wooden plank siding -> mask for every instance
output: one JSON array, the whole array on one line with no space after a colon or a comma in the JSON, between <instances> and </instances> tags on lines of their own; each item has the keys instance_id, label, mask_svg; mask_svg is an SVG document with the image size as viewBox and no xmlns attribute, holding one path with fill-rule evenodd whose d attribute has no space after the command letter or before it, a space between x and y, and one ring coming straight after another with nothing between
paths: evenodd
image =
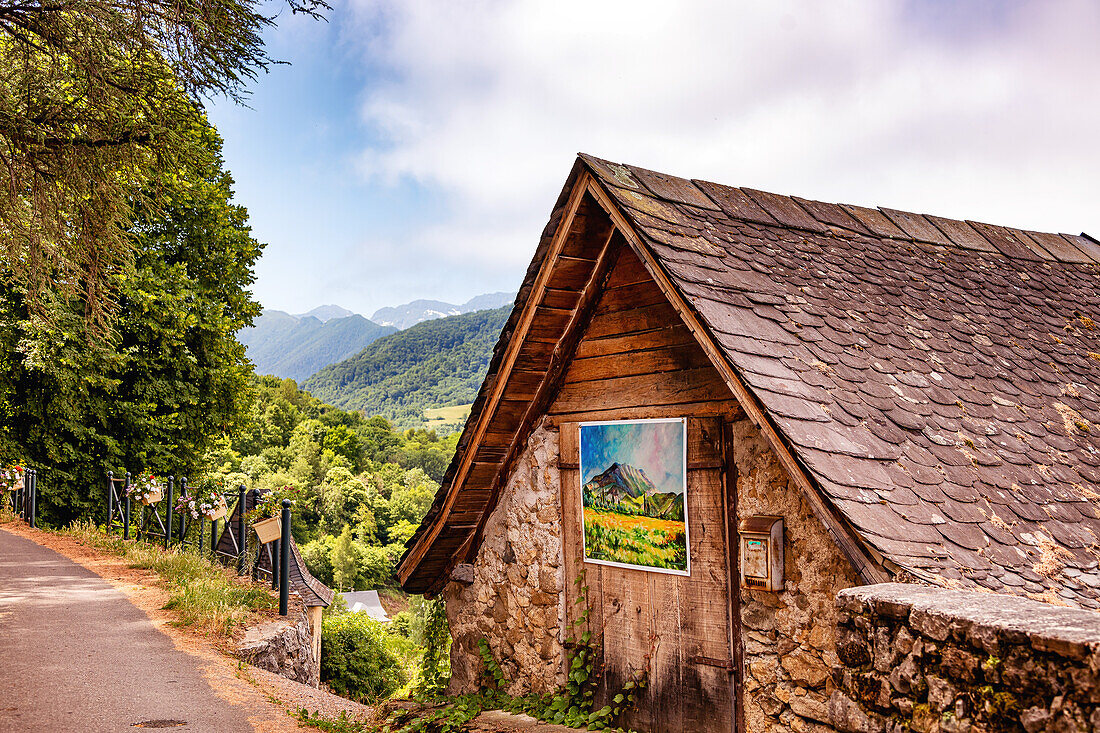
<instances>
[{"instance_id":1,"label":"wooden plank siding","mask_svg":"<svg viewBox=\"0 0 1100 733\"><path fill-rule=\"evenodd\" d=\"M721 425L741 415L741 409L715 369L630 249L623 250L548 412L559 426L565 584L567 622L577 618L580 587L573 582L582 572L588 591L592 637L602 641L602 678L596 705L601 705L615 695L631 675L648 667L649 686L641 695L635 711L622 722L628 728L665 733L730 732L734 713L733 672L712 663L717 660L733 662L733 629L740 633L731 599L730 578L737 578L726 543L725 467ZM584 563L579 465L579 425L580 421L688 416L688 514L692 576L688 577Z\"/></svg>"}]
</instances>

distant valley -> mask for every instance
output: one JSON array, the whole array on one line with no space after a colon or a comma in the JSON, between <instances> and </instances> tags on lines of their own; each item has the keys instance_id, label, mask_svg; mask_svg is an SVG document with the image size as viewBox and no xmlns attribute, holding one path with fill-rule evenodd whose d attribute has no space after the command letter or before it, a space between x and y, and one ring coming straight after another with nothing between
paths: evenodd
<instances>
[{"instance_id":1,"label":"distant valley","mask_svg":"<svg viewBox=\"0 0 1100 733\"><path fill-rule=\"evenodd\" d=\"M352 356L377 339L396 332L396 327L380 325L357 314L323 320L312 315L295 316L278 310L265 310L252 327L238 331L238 339L245 345L247 355L255 365L257 373L287 377L300 381L324 367Z\"/></svg>"},{"instance_id":2,"label":"distant valley","mask_svg":"<svg viewBox=\"0 0 1100 733\"><path fill-rule=\"evenodd\" d=\"M429 427L446 433L461 426L488 367L490 356L515 294L494 293L478 296L460 305L425 299L378 310L371 320L337 305L324 305L302 314L293 315L282 311L265 310L253 326L237 333L258 373L294 379L318 398L345 409L360 410L369 416L384 415L399 428Z\"/></svg>"}]
</instances>

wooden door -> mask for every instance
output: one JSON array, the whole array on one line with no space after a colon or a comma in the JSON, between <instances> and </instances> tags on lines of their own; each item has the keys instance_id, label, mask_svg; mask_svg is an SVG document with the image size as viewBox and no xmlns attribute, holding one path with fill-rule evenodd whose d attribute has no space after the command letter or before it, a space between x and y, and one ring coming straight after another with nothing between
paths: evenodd
<instances>
[{"instance_id":1,"label":"wooden door","mask_svg":"<svg viewBox=\"0 0 1100 733\"><path fill-rule=\"evenodd\" d=\"M587 587L591 634L601 648L603 673L598 694L598 706L611 699L634 673L647 668L648 685L635 708L621 723L624 727L656 733L730 733L736 731L737 689L741 676L733 661L740 658L736 579L736 552L730 552L728 537L736 537L735 514L726 486L736 486L731 464L728 470L721 418L695 417L688 418L688 511L691 575L687 577L583 562L578 423L561 423L561 459L564 556L568 621L576 618L580 586L572 582L582 574Z\"/></svg>"}]
</instances>

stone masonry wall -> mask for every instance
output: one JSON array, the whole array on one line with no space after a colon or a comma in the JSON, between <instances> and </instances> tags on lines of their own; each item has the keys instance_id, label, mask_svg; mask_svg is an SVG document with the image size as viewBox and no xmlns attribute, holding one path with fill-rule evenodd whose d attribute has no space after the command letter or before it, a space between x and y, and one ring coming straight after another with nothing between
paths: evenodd
<instances>
[{"instance_id":1,"label":"stone masonry wall","mask_svg":"<svg viewBox=\"0 0 1100 733\"><path fill-rule=\"evenodd\" d=\"M810 731L830 730L827 700L835 687L830 671L838 665L833 638L838 616L835 604L836 592L859 583L850 565L822 527L755 425L746 419L733 425L733 451L738 473L738 519L756 515L783 516L785 528L785 589L782 593L741 589L745 671L744 692L746 727L749 733L779 730Z\"/></svg>"},{"instance_id":2,"label":"stone masonry wall","mask_svg":"<svg viewBox=\"0 0 1100 733\"><path fill-rule=\"evenodd\" d=\"M291 619L267 622L248 629L238 644L237 655L245 662L296 681L316 687L320 685L320 660L314 655L313 640L309 616L304 607L291 608L292 615Z\"/></svg>"},{"instance_id":3,"label":"stone masonry wall","mask_svg":"<svg viewBox=\"0 0 1100 733\"><path fill-rule=\"evenodd\" d=\"M473 566L473 579L468 585L451 581L443 591L453 641L451 651L452 674L450 692L457 693L477 690L481 666L478 641L487 639L507 678L513 680L510 694L548 693L564 683L564 651L561 645L564 608L560 493L558 433L544 421L533 432L486 526L483 541Z\"/></svg>"},{"instance_id":4,"label":"stone masonry wall","mask_svg":"<svg viewBox=\"0 0 1100 733\"><path fill-rule=\"evenodd\" d=\"M1051 605L1020 597L901 584L885 584L846 590L839 595L838 655L844 666L835 673L838 686L828 705L836 730L865 733L988 731L1100 731L1100 613Z\"/></svg>"}]
</instances>

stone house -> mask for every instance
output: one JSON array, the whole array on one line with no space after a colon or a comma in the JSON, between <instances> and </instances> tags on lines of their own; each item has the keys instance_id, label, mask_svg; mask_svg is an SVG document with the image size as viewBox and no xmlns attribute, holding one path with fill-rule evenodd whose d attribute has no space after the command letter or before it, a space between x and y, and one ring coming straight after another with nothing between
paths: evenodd
<instances>
[{"instance_id":1,"label":"stone house","mask_svg":"<svg viewBox=\"0 0 1100 733\"><path fill-rule=\"evenodd\" d=\"M606 699L631 675L645 670L649 685L625 724L642 731L825 730L827 699L835 683L838 590L887 580L1009 593L1057 604L1100 609L1100 243L1090 237L1039 233L892 210L830 204L675 177L582 155L572 169L534 256L440 492L397 569L406 591L444 596L452 629L453 691L473 690L480 677L479 639L487 639L516 692L548 692L563 683L569 622L576 618L582 569L591 629L602 653L601 695ZM584 561L578 437L580 423L670 417L686 419L686 499L691 574L660 573ZM743 577L746 532L781 517L783 532L770 548L784 560L773 591Z\"/></svg>"}]
</instances>

